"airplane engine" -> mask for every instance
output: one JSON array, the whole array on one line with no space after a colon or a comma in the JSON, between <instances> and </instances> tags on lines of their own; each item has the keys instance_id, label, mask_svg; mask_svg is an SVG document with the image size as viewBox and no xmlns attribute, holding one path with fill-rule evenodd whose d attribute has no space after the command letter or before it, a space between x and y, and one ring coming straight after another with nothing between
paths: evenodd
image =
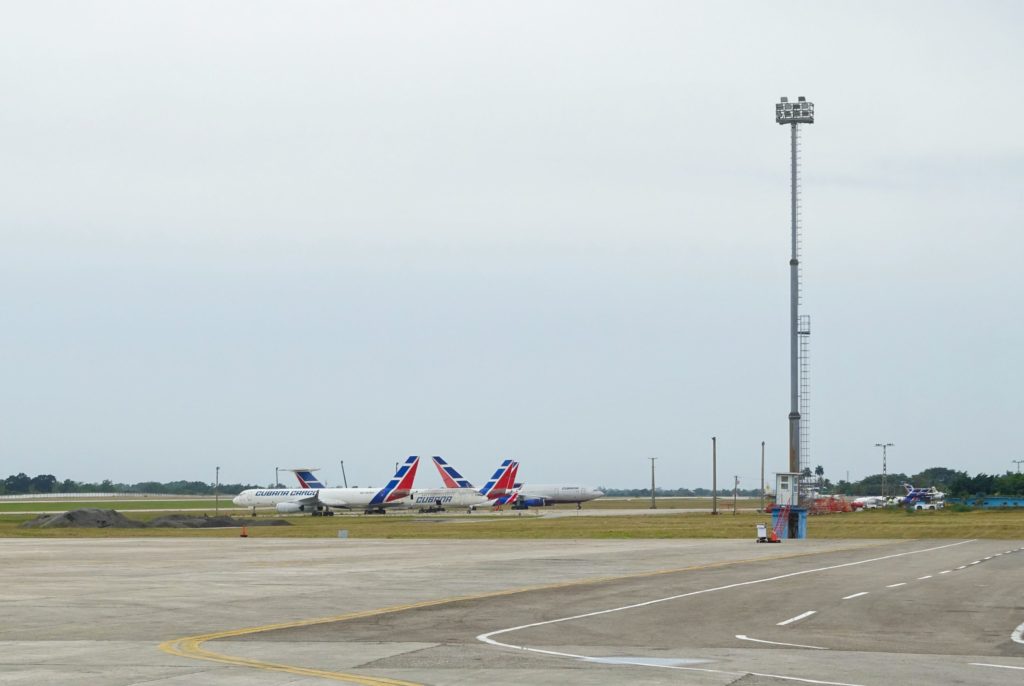
<instances>
[{"instance_id":1,"label":"airplane engine","mask_svg":"<svg viewBox=\"0 0 1024 686\"><path fill-rule=\"evenodd\" d=\"M308 512L315 516L333 516L333 512L327 508L320 504L304 504L285 502L276 504L276 512L283 514L293 514L303 512Z\"/></svg>"},{"instance_id":2,"label":"airplane engine","mask_svg":"<svg viewBox=\"0 0 1024 686\"><path fill-rule=\"evenodd\" d=\"M519 496L514 502L513 509L527 509L530 507L543 507L547 505L546 499L541 497L527 497Z\"/></svg>"},{"instance_id":3,"label":"airplane engine","mask_svg":"<svg viewBox=\"0 0 1024 686\"><path fill-rule=\"evenodd\" d=\"M276 512L283 514L289 514L302 512L307 510L307 506L301 504L286 502L276 504Z\"/></svg>"}]
</instances>

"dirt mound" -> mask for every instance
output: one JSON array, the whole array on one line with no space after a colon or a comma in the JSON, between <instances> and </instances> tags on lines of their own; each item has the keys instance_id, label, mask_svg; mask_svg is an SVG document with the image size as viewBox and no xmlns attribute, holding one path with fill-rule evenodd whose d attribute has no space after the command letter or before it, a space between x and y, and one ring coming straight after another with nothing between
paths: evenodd
<instances>
[{"instance_id":1,"label":"dirt mound","mask_svg":"<svg viewBox=\"0 0 1024 686\"><path fill-rule=\"evenodd\" d=\"M197 516L182 514L174 514L157 518L151 521L148 526L156 528L225 528L247 526L291 526L290 522L279 519L266 519L258 520L238 519L227 516Z\"/></svg>"},{"instance_id":2,"label":"dirt mound","mask_svg":"<svg viewBox=\"0 0 1024 686\"><path fill-rule=\"evenodd\" d=\"M146 526L141 522L129 519L116 511L91 508L86 508L62 513L41 515L34 519L24 522L20 527L27 528L142 528Z\"/></svg>"},{"instance_id":3,"label":"dirt mound","mask_svg":"<svg viewBox=\"0 0 1024 686\"><path fill-rule=\"evenodd\" d=\"M279 519L266 519L254 520L233 518L229 516L215 516L179 514L168 515L157 518L148 523L130 519L114 510L107 510L87 508L55 514L41 515L20 525L24 528L231 528L259 526L291 526L290 522Z\"/></svg>"}]
</instances>

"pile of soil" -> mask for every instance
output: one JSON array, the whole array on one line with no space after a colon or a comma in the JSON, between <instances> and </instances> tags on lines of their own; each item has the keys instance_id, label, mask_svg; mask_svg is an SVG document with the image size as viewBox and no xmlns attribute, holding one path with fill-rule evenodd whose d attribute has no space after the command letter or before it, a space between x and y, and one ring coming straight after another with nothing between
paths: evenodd
<instances>
[{"instance_id":1,"label":"pile of soil","mask_svg":"<svg viewBox=\"0 0 1024 686\"><path fill-rule=\"evenodd\" d=\"M196 516L184 514L173 514L154 519L147 526L157 528L223 528L247 526L291 526L290 522L280 519L264 519L254 520L233 518L229 516Z\"/></svg>"},{"instance_id":2,"label":"pile of soil","mask_svg":"<svg viewBox=\"0 0 1024 686\"><path fill-rule=\"evenodd\" d=\"M32 520L24 522L20 527L27 528L144 528L145 524L138 521L129 519L116 511L91 508L86 508L62 513L41 515Z\"/></svg>"},{"instance_id":3,"label":"pile of soil","mask_svg":"<svg viewBox=\"0 0 1024 686\"><path fill-rule=\"evenodd\" d=\"M24 528L226 528L248 526L291 526L290 522L279 519L262 519L258 520L238 519L227 516L198 516L183 514L174 514L157 518L148 523L130 519L114 510L107 510L88 508L61 513L41 515L20 525Z\"/></svg>"}]
</instances>

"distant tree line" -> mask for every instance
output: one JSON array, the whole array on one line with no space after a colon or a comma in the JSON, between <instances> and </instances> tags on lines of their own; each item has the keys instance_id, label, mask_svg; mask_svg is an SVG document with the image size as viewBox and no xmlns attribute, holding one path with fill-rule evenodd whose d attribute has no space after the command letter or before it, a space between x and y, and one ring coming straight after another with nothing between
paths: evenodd
<instances>
[{"instance_id":1,"label":"distant tree line","mask_svg":"<svg viewBox=\"0 0 1024 686\"><path fill-rule=\"evenodd\" d=\"M656 487L655 492L655 497L711 497L713 493L711 489L703 488L690 489L686 488L667 489ZM598 488L607 496L614 497L643 497L650 498L651 494L650 488L636 489L621 489L602 486ZM738 489L737 495L743 497L759 497L762 491L756 489ZM733 489L718 489L718 497L732 497Z\"/></svg>"},{"instance_id":2,"label":"distant tree line","mask_svg":"<svg viewBox=\"0 0 1024 686\"><path fill-rule=\"evenodd\" d=\"M110 480L94 483L79 482L68 479L61 481L52 475L46 474L30 477L24 473L9 476L0 482L0 495L44 494L51 493L140 493L186 495L215 495L215 485L199 481L174 481L165 483L150 481L133 484L115 483ZM220 494L234 494L249 488L259 488L259 485L221 483L217 489Z\"/></svg>"},{"instance_id":3,"label":"distant tree line","mask_svg":"<svg viewBox=\"0 0 1024 686\"><path fill-rule=\"evenodd\" d=\"M933 467L909 476L903 473L886 474L884 483L885 495L898 496L905 493L902 483L909 483L916 487L934 487L952 497L1017 496L1024 496L1024 473L1008 472L1001 475L991 475L982 473L972 476L965 472L942 467ZM883 495L883 478L881 474L870 475L859 481L841 480L835 483L824 477L824 469L820 465L812 471L809 467L804 470L804 479L817 483L818 490L823 494L832 494L854 496ZM711 497L712 489L700 488L684 488L670 489L656 488L656 496L696 497ZM606 495L616 497L650 497L650 488L638 489L620 489L608 487L600 487ZM759 496L761 492L757 489L739 489L737 495L749 497ZM718 497L732 497L732 489L719 489Z\"/></svg>"},{"instance_id":4,"label":"distant tree line","mask_svg":"<svg viewBox=\"0 0 1024 686\"><path fill-rule=\"evenodd\" d=\"M965 472L941 467L934 467L910 476L902 473L888 474L885 478L885 495L903 495L902 483L909 483L916 487L934 487L952 497L1015 496L1024 496L1024 474L1007 471L1001 475L992 475L981 473L971 476ZM834 493L856 496L882 495L882 474L875 474L855 482L839 481L834 486Z\"/></svg>"},{"instance_id":5,"label":"distant tree line","mask_svg":"<svg viewBox=\"0 0 1024 686\"><path fill-rule=\"evenodd\" d=\"M0 481L0 495L63 493L140 493L186 495L214 495L214 485L202 481L141 482L134 484L115 483L109 480L96 483L79 482L68 479L61 481L52 475L44 474L30 477L23 472ZM933 467L911 476L901 473L887 474L885 478L885 495L903 495L902 483L910 483L918 487L935 487L952 497L1024 496L1024 474L1007 471L1001 475L978 474L972 477L965 472L941 467ZM883 495L882 474L875 474L854 482L842 480L835 483L824 477L824 471L820 465L814 470L822 493L832 493L852 496ZM659 497L711 497L712 491L707 488L657 488L655 494ZM651 497L650 488L624 489L603 486L599 489L611 497ZM261 485L223 483L218 487L221 494L233 494L249 488L261 488ZM738 489L737 494L744 497L758 497L762 492L758 489ZM732 497L732 489L718 489L718 497ZM812 477L808 469L804 477Z\"/></svg>"}]
</instances>

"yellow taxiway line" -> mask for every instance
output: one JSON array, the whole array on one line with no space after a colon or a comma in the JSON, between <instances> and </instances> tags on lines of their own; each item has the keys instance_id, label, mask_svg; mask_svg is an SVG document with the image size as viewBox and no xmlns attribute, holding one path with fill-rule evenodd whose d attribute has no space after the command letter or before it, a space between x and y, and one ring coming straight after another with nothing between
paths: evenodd
<instances>
[{"instance_id":1,"label":"yellow taxiway line","mask_svg":"<svg viewBox=\"0 0 1024 686\"><path fill-rule=\"evenodd\" d=\"M172 655L215 662L230 665L320 678L365 686L423 686L414 682L295 666L217 653L203 648L203 644L209 641L250 635L272 631L339 622L461 602L480 600L539 591L559 589L709 569L727 566L803 557L821 554L863 549L890 544L884 543L836 549L711 563L679 568L666 569L540 585L423 601L331 616L256 626L172 639L159 644L160 649Z\"/></svg>"}]
</instances>

